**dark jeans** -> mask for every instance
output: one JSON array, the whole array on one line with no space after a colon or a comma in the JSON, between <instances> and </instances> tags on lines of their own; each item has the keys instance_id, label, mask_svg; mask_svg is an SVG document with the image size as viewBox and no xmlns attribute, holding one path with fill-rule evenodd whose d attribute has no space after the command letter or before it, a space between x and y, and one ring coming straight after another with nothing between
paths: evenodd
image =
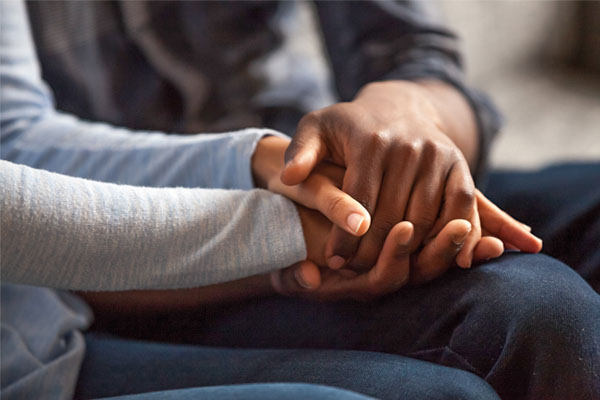
<instances>
[{"instance_id":1,"label":"dark jeans","mask_svg":"<svg viewBox=\"0 0 600 400\"><path fill-rule=\"evenodd\" d=\"M582 276L598 289L600 266L600 164L554 167L535 173L498 173L491 176L487 193L494 201L516 217L531 225L536 233L545 239L545 251L555 257L508 252L500 258L468 270L452 270L440 279L423 286L407 288L374 302L315 303L297 299L273 297L199 310L195 313L103 322L104 329L132 337L182 343L190 345L137 343L88 335L88 350L77 389L81 397L103 396L201 386L262 382L301 382L334 386L378 398L495 398L487 383L504 399L600 399L600 297ZM265 348L298 349L305 350L260 350ZM572 269L556 258L569 263Z\"/></svg>"},{"instance_id":2,"label":"dark jeans","mask_svg":"<svg viewBox=\"0 0 600 400\"><path fill-rule=\"evenodd\" d=\"M239 349L155 343L108 338L92 334L87 336L87 352L76 396L82 398L161 391L178 388L193 388L211 386L226 388L237 384L237 399L263 399L273 385L266 385L261 388L250 386L255 392L248 392L248 383L305 382L310 383L309 390L295 392L294 387L307 388L296 385L288 388L290 399L313 399L328 398L323 395L324 385L333 386L351 391L330 393L331 399L364 398L357 393L389 399L499 399L492 388L481 379L467 372L401 356L371 352L299 349L294 350L262 349ZM213 396L204 392L199 398L220 398L221 392Z\"/></svg>"},{"instance_id":3,"label":"dark jeans","mask_svg":"<svg viewBox=\"0 0 600 400\"><path fill-rule=\"evenodd\" d=\"M262 384L239 384L222 386L193 387L185 389L177 389L111 397L112 400L241 400L246 399L269 400L296 400L300 399L323 400L369 400L373 398L338 388L311 384L277 383L264 383ZM109 400L108 397L102 400Z\"/></svg>"}]
</instances>

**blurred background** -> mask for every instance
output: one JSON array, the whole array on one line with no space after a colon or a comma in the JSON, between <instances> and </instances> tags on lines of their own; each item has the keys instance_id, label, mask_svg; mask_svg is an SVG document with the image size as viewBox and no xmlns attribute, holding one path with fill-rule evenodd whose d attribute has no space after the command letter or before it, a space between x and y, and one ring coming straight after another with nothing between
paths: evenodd
<instances>
[{"instance_id":1,"label":"blurred background","mask_svg":"<svg viewBox=\"0 0 600 400\"><path fill-rule=\"evenodd\" d=\"M492 166L502 168L535 169L548 164L566 161L600 160L600 1L504 0L429 0L421 3L432 14L441 19L461 38L468 82L490 95L505 117L505 124L493 147L491 158ZM295 51L310 56L314 48L310 43L319 40L307 32L298 32L302 40ZM301 20L298 30L311 24L310 9L300 11Z\"/></svg>"},{"instance_id":2,"label":"blurred background","mask_svg":"<svg viewBox=\"0 0 600 400\"><path fill-rule=\"evenodd\" d=\"M489 93L506 117L505 125L493 148L491 165L510 168L534 168L550 163L565 160L600 160L600 1L442 1L438 0L429 3L462 39L469 83Z\"/></svg>"},{"instance_id":3,"label":"blurred background","mask_svg":"<svg viewBox=\"0 0 600 400\"><path fill-rule=\"evenodd\" d=\"M419 4L448 25L461 38L468 80L471 85L488 92L505 116L505 125L493 148L491 160L494 167L535 168L551 163L576 160L600 160L600 1L504 0L422 0ZM329 69L319 54L323 49L316 22L314 6L310 1L284 2L278 11L278 29L285 33L282 46L290 51L277 52L249 71L252 76L267 76L271 89L258 100L265 104L279 104L297 98L305 98L304 110L321 108L335 101L330 89ZM131 123L129 114L103 110L102 120L137 128L147 126ZM66 8L67 14L80 11L92 21L102 21L103 15L89 15L97 7L75 7L81 2L73 2ZM54 35L55 23L38 29L39 42L43 44ZM130 14L136 13L138 2L124 2L112 8L128 10ZM47 8L52 12L51 2L28 2L29 9ZM72 100L67 111L76 112L80 103ZM67 32L79 33L81 24L75 23ZM51 43L48 47L48 61L54 55L54 48ZM52 66L60 65L47 61L46 79ZM244 114L243 120L251 120L246 126L256 125L250 116ZM201 124L187 131L203 131L205 126ZM104 110L101 100L94 100L97 108ZM92 83L89 91L102 91ZM240 122L233 118L231 129ZM315 93L314 97L307 97L306 93ZM72 61L67 59L65 65L70 66ZM90 117L98 117L96 110ZM222 120L230 123L228 116ZM222 126L215 130L227 129Z\"/></svg>"}]
</instances>

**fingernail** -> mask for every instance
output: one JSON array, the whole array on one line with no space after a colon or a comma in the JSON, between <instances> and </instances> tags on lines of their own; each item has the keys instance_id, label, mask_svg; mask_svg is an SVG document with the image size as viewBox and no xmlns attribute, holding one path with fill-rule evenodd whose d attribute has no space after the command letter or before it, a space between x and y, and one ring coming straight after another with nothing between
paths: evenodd
<instances>
[{"instance_id":1,"label":"fingernail","mask_svg":"<svg viewBox=\"0 0 600 400\"><path fill-rule=\"evenodd\" d=\"M362 215L357 213L351 213L347 218L347 224L350 229L353 233L357 233L359 231L362 224L365 219L366 218Z\"/></svg>"},{"instance_id":2,"label":"fingernail","mask_svg":"<svg viewBox=\"0 0 600 400\"><path fill-rule=\"evenodd\" d=\"M295 279L299 285L306 289L310 289L313 287L307 283L302 276L300 269L296 269L295 271L294 269L294 275Z\"/></svg>"},{"instance_id":3,"label":"fingernail","mask_svg":"<svg viewBox=\"0 0 600 400\"><path fill-rule=\"evenodd\" d=\"M342 257L338 255L335 255L331 257L327 260L328 267L335 270L342 268L345 263L345 259Z\"/></svg>"},{"instance_id":4,"label":"fingernail","mask_svg":"<svg viewBox=\"0 0 600 400\"><path fill-rule=\"evenodd\" d=\"M452 241L455 245L459 246L463 244L466 238L470 232L470 229L465 232L461 234L455 235L453 235L452 240Z\"/></svg>"},{"instance_id":5,"label":"fingernail","mask_svg":"<svg viewBox=\"0 0 600 400\"><path fill-rule=\"evenodd\" d=\"M529 226L523 223L521 223L525 229L529 231L530 233L532 230L533 229Z\"/></svg>"}]
</instances>

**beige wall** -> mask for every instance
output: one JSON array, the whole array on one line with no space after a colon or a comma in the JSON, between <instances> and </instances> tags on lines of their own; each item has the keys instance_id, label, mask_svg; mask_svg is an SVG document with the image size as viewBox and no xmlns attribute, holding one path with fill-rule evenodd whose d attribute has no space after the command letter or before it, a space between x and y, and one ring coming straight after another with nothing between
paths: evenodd
<instances>
[{"instance_id":1,"label":"beige wall","mask_svg":"<svg viewBox=\"0 0 600 400\"><path fill-rule=\"evenodd\" d=\"M580 9L583 3L571 1L445 1L437 0L428 4L438 7L446 21L462 38L466 60L468 81L490 94L505 116L507 122L492 151L492 164L497 167L534 168L561 161L600 160L600 73L600 69L591 72L573 68L569 64L581 49L578 40L584 21ZM600 41L592 41L584 51L584 59L600 54Z\"/></svg>"},{"instance_id":2,"label":"beige wall","mask_svg":"<svg viewBox=\"0 0 600 400\"><path fill-rule=\"evenodd\" d=\"M463 42L463 48L467 56L467 65L470 79L477 84L485 84L486 80L513 67L522 67L525 63L540 62L554 62L571 57L575 48L574 43L577 36L575 32L578 13L578 3L570 1L443 1L437 0L435 2L445 20L459 35Z\"/></svg>"}]
</instances>

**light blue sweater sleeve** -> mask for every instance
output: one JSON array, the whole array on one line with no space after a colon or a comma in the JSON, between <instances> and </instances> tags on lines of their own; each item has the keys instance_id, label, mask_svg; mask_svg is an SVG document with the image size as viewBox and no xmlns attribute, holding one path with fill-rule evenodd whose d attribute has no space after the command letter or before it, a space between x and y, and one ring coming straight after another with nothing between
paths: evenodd
<instances>
[{"instance_id":1,"label":"light blue sweater sleeve","mask_svg":"<svg viewBox=\"0 0 600 400\"><path fill-rule=\"evenodd\" d=\"M306 251L298 214L292 202L280 196L261 190L222 190L253 188L250 170L250 159L257 141L266 134L278 134L267 130L251 129L223 135L181 136L158 133L136 133L102 124L85 122L55 111L49 90L42 82L23 2L1 1L0 6L0 123L1 147L0 178L2 239L0 243L2 280L60 288L98 290L193 287L231 280L284 267L306 257Z\"/></svg>"},{"instance_id":2,"label":"light blue sweater sleeve","mask_svg":"<svg viewBox=\"0 0 600 400\"><path fill-rule=\"evenodd\" d=\"M284 135L273 130L253 128L224 134L184 135L168 135L158 132L135 132L101 123L87 122L55 110L51 93L47 86L42 80L24 6L20 1L2 2L2 21L0 43L0 76L1 92L0 132L2 144L0 148L1 158L13 162L64 174L108 182L148 186L225 188L252 189L253 185L250 166L250 160L259 139L266 135Z\"/></svg>"},{"instance_id":3,"label":"light blue sweater sleeve","mask_svg":"<svg viewBox=\"0 0 600 400\"><path fill-rule=\"evenodd\" d=\"M193 287L221 282L274 270L303 259L305 254L301 231L288 221L295 211L289 201L263 190L244 191L238 190L174 188L152 188L112 184L65 176L0 160L0 194L2 237L1 244L1 278L5 281L57 288L91 290L119 290L145 288L174 288Z\"/></svg>"}]
</instances>

